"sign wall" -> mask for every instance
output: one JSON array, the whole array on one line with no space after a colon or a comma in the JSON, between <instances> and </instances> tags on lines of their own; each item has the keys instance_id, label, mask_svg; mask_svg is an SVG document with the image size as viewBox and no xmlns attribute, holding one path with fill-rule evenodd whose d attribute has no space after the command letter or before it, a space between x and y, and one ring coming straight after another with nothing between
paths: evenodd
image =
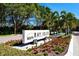
<instances>
[{"instance_id":1,"label":"sign wall","mask_svg":"<svg viewBox=\"0 0 79 59\"><path fill-rule=\"evenodd\" d=\"M50 32L48 31L50 30L23 30L23 41L21 42L26 43L32 42L32 41L37 39L38 40L45 38L45 37L49 37Z\"/></svg>"}]
</instances>

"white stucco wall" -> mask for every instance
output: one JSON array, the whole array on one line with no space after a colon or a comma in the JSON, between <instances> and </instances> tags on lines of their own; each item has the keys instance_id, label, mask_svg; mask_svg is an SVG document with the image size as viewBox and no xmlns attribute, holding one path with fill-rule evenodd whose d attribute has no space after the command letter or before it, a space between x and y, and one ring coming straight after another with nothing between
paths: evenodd
<instances>
[{"instance_id":1,"label":"white stucco wall","mask_svg":"<svg viewBox=\"0 0 79 59\"><path fill-rule=\"evenodd\" d=\"M50 35L49 30L23 30L23 41L21 42L26 43L31 42L35 39L40 40L38 39L42 39L46 37L49 37L49 33ZM35 34L36 32L36 36L35 38ZM30 38L30 39L27 38L31 37ZM45 35L44 36L44 34L45 34ZM39 35L39 36L38 37L38 35Z\"/></svg>"}]
</instances>

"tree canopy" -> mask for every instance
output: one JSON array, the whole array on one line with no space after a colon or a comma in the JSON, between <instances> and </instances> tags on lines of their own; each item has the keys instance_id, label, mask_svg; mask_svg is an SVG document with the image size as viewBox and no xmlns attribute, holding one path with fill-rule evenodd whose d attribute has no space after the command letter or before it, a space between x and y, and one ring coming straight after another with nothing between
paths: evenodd
<instances>
[{"instance_id":1,"label":"tree canopy","mask_svg":"<svg viewBox=\"0 0 79 59\"><path fill-rule=\"evenodd\" d=\"M37 30L39 26L41 30L42 29L49 29L51 31L55 31L64 32L69 29L71 30L76 29L76 28L79 24L79 21L76 17L72 12L68 12L63 10L59 13L58 11L50 11L52 10L48 7L40 6L39 4L33 3L29 4L28 2L27 4L17 3L18 4L12 3L11 4L10 3L6 4L0 4L0 27L4 27L1 25L4 24L6 25L7 21L10 21L8 23L14 24L11 26L15 29L12 29L15 31L13 31L15 34L19 31L21 30L22 32L22 29L32 29L36 26L33 27L33 25L25 25L26 21L29 20L30 17L34 16L36 20L37 26ZM8 19L10 20L5 20ZM41 23L40 25L38 24Z\"/></svg>"}]
</instances>

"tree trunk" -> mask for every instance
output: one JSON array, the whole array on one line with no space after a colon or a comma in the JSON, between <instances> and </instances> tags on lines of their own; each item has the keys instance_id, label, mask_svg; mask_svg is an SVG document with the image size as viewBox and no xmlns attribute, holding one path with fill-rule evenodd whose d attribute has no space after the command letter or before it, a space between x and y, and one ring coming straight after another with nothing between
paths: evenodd
<instances>
[{"instance_id":1,"label":"tree trunk","mask_svg":"<svg viewBox=\"0 0 79 59\"><path fill-rule=\"evenodd\" d=\"M14 30L14 34L16 34L16 26L15 24Z\"/></svg>"},{"instance_id":2,"label":"tree trunk","mask_svg":"<svg viewBox=\"0 0 79 59\"><path fill-rule=\"evenodd\" d=\"M14 19L14 34L16 34L16 21Z\"/></svg>"}]
</instances>

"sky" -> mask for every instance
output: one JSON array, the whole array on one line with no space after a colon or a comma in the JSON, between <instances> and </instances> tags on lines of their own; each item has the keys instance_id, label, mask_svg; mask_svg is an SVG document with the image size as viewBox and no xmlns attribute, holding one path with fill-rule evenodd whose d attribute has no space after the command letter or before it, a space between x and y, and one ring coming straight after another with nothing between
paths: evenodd
<instances>
[{"instance_id":1,"label":"sky","mask_svg":"<svg viewBox=\"0 0 79 59\"><path fill-rule=\"evenodd\" d=\"M74 16L77 17L79 20L79 3L40 3L39 5L43 6L48 7L52 10L50 11L58 11L59 13L63 10L67 12L71 12L76 15ZM31 18L33 19L30 19L30 24L32 25L36 25L35 19Z\"/></svg>"},{"instance_id":2,"label":"sky","mask_svg":"<svg viewBox=\"0 0 79 59\"><path fill-rule=\"evenodd\" d=\"M79 3L40 3L41 6L49 7L51 10L52 11L56 11L61 12L63 10L67 11L65 12L70 12L74 13L77 18L79 19Z\"/></svg>"},{"instance_id":3,"label":"sky","mask_svg":"<svg viewBox=\"0 0 79 59\"><path fill-rule=\"evenodd\" d=\"M51 11L58 11L59 13L63 10L67 11L65 12L70 12L74 13L77 18L79 19L79 3L40 3L39 5L47 7L51 9ZM36 26L37 25L36 22L35 18L29 18L29 22L30 20L29 24ZM9 18L8 17L8 19L9 19Z\"/></svg>"}]
</instances>

